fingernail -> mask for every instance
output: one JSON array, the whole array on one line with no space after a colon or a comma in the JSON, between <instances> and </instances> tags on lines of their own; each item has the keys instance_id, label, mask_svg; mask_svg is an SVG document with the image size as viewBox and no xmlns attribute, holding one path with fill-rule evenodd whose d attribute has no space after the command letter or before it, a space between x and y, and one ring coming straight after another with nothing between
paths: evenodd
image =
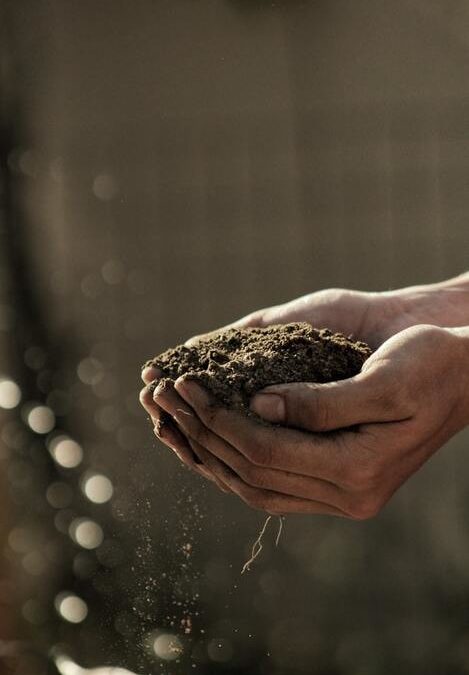
<instances>
[{"instance_id":1,"label":"fingernail","mask_svg":"<svg viewBox=\"0 0 469 675\"><path fill-rule=\"evenodd\" d=\"M254 396L251 400L250 408L265 420L272 422L282 422L285 418L285 405L283 397L276 394L261 393Z\"/></svg>"}]
</instances>

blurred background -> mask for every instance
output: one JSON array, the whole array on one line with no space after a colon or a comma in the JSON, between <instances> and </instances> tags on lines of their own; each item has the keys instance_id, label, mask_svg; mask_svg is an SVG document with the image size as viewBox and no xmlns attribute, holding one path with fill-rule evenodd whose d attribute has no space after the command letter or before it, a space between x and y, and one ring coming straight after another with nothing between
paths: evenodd
<instances>
[{"instance_id":1,"label":"blurred background","mask_svg":"<svg viewBox=\"0 0 469 675\"><path fill-rule=\"evenodd\" d=\"M141 363L168 347L255 309L329 286L377 290L440 280L467 270L469 253L469 5L461 0L321 0L272 2L257 0L3 0L0 4L0 354L2 565L0 658L18 675L125 673L100 669L112 665L134 674L371 675L462 675L469 672L469 506L467 432L458 437L405 485L377 519L359 523L324 517L288 517L278 550L272 530L250 574L239 574L265 518L186 471L156 439L138 401Z\"/></svg>"}]
</instances>

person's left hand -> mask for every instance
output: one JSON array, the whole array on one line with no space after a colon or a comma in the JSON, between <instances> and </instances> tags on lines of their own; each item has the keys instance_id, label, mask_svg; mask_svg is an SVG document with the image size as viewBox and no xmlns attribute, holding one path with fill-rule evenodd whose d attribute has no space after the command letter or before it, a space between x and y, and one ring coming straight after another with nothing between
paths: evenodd
<instances>
[{"instance_id":1,"label":"person's left hand","mask_svg":"<svg viewBox=\"0 0 469 675\"><path fill-rule=\"evenodd\" d=\"M249 505L276 514L295 513L318 513L365 519L377 514L398 487L453 435L468 423L468 410L467 337L461 338L457 331L431 326L415 326L399 333L383 344L366 362L361 373L349 379L328 384L302 383L269 387L253 399L251 408L268 420L289 426L268 425L242 413L221 407L201 386L181 377L174 387L156 388L154 398L157 404L171 415L192 450L219 482L237 494Z\"/></svg>"}]
</instances>

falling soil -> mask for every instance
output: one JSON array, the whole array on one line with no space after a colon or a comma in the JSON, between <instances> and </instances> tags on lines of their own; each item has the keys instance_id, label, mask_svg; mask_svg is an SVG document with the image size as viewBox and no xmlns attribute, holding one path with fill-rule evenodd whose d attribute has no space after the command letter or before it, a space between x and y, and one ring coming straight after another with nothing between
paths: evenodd
<instances>
[{"instance_id":1,"label":"falling soil","mask_svg":"<svg viewBox=\"0 0 469 675\"><path fill-rule=\"evenodd\" d=\"M359 373L363 364L372 352L367 345L326 329L316 329L305 323L290 323L262 328L233 328L211 334L191 346L181 345L171 348L147 362L145 366L155 366L161 370L164 377L174 380L183 375L201 382L224 405L231 408L248 410L250 399L255 392L269 385L293 382L309 382L322 383L345 379Z\"/></svg>"},{"instance_id":2,"label":"falling soil","mask_svg":"<svg viewBox=\"0 0 469 675\"><path fill-rule=\"evenodd\" d=\"M291 323L261 328L229 329L211 334L190 346L180 345L170 349L150 360L144 366L155 366L161 370L162 378L173 381L182 376L199 381L225 406L242 410L250 415L249 402L254 393L270 385L293 382L306 382L323 383L345 379L358 373L372 351L367 345L326 329L316 329L306 323ZM268 516L252 548L251 556L244 564L241 573L248 571L263 549L262 541L272 516ZM278 545L283 525L283 517L280 516L276 544Z\"/></svg>"}]
</instances>

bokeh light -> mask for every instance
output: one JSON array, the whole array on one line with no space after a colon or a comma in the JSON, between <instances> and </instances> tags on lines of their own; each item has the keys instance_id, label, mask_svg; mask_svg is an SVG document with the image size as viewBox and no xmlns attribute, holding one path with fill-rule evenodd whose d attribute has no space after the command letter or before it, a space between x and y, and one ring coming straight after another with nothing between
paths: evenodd
<instances>
[{"instance_id":1,"label":"bokeh light","mask_svg":"<svg viewBox=\"0 0 469 675\"><path fill-rule=\"evenodd\" d=\"M33 550L25 555L22 561L22 565L25 571L29 574L33 576L39 576L46 572L48 564L46 559L40 550Z\"/></svg>"},{"instance_id":2,"label":"bokeh light","mask_svg":"<svg viewBox=\"0 0 469 675\"><path fill-rule=\"evenodd\" d=\"M55 416L53 412L49 407L42 405L34 405L29 411L27 415L27 423L33 431L39 434L47 434L55 427Z\"/></svg>"},{"instance_id":3,"label":"bokeh light","mask_svg":"<svg viewBox=\"0 0 469 675\"><path fill-rule=\"evenodd\" d=\"M102 201L110 201L117 195L118 191L117 183L114 177L107 173L103 173L96 176L93 182L93 187L92 189L95 196Z\"/></svg>"},{"instance_id":4,"label":"bokeh light","mask_svg":"<svg viewBox=\"0 0 469 675\"><path fill-rule=\"evenodd\" d=\"M90 385L96 385L102 378L104 376L102 363L97 359L93 357L86 357L79 362L77 369L78 378L85 384Z\"/></svg>"},{"instance_id":5,"label":"bokeh light","mask_svg":"<svg viewBox=\"0 0 469 675\"><path fill-rule=\"evenodd\" d=\"M83 668L70 658L62 654L57 654L54 659L56 667L60 675L138 675L124 668L112 666L105 666L93 668Z\"/></svg>"},{"instance_id":6,"label":"bokeh light","mask_svg":"<svg viewBox=\"0 0 469 675\"><path fill-rule=\"evenodd\" d=\"M77 544L86 549L94 549L100 546L104 537L102 529L97 523L90 519L86 518L77 518L72 521L69 528L70 535Z\"/></svg>"},{"instance_id":7,"label":"bokeh light","mask_svg":"<svg viewBox=\"0 0 469 675\"><path fill-rule=\"evenodd\" d=\"M102 504L108 502L111 498L113 494L113 485L109 478L102 474L95 473L91 474L86 474L82 481L82 489L86 497L92 502L98 504Z\"/></svg>"},{"instance_id":8,"label":"bokeh light","mask_svg":"<svg viewBox=\"0 0 469 675\"><path fill-rule=\"evenodd\" d=\"M116 285L120 283L124 280L125 274L125 268L122 262L116 259L111 259L104 263L101 269L101 273L104 281L110 285Z\"/></svg>"},{"instance_id":9,"label":"bokeh light","mask_svg":"<svg viewBox=\"0 0 469 675\"><path fill-rule=\"evenodd\" d=\"M183 647L181 641L176 635L164 633L155 638L153 645L153 649L156 656L162 660L169 661L178 659L183 654Z\"/></svg>"},{"instance_id":10,"label":"bokeh light","mask_svg":"<svg viewBox=\"0 0 469 675\"><path fill-rule=\"evenodd\" d=\"M32 533L28 530L24 528L19 527L15 527L9 532L8 537L8 543L11 549L18 553L24 553L30 550L32 546Z\"/></svg>"},{"instance_id":11,"label":"bokeh light","mask_svg":"<svg viewBox=\"0 0 469 675\"><path fill-rule=\"evenodd\" d=\"M45 364L46 360L46 356L44 350L37 346L32 346L25 350L24 357L24 361L26 365L30 368L34 370L40 370Z\"/></svg>"},{"instance_id":12,"label":"bokeh light","mask_svg":"<svg viewBox=\"0 0 469 675\"><path fill-rule=\"evenodd\" d=\"M56 596L54 605L55 605L56 610L61 617L68 622L73 623L81 623L86 619L88 612L87 604L80 598L76 595L72 593L63 591Z\"/></svg>"},{"instance_id":13,"label":"bokeh light","mask_svg":"<svg viewBox=\"0 0 469 675\"><path fill-rule=\"evenodd\" d=\"M83 461L83 449L76 441L65 435L61 434L51 439L48 445L50 452L57 464L65 468L75 468Z\"/></svg>"},{"instance_id":14,"label":"bokeh light","mask_svg":"<svg viewBox=\"0 0 469 675\"><path fill-rule=\"evenodd\" d=\"M3 378L0 381L0 407L4 409L12 409L16 407L19 403L21 399L21 391L19 386L13 381L9 379Z\"/></svg>"}]
</instances>

